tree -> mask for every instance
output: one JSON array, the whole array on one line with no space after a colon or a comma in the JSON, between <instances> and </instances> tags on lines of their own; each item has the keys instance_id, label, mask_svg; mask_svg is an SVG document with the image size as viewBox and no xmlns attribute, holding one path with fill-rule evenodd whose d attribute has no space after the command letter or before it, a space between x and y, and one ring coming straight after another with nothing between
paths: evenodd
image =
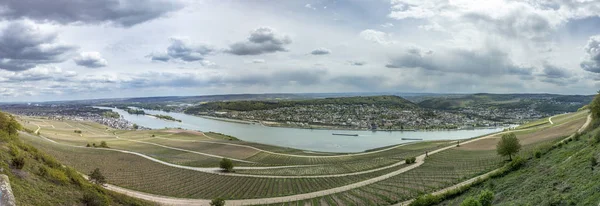
<instances>
[{"instance_id":1,"label":"tree","mask_svg":"<svg viewBox=\"0 0 600 206\"><path fill-rule=\"evenodd\" d=\"M133 124L133 129L136 130L140 127L136 124Z\"/></svg>"},{"instance_id":2,"label":"tree","mask_svg":"<svg viewBox=\"0 0 600 206\"><path fill-rule=\"evenodd\" d=\"M497 153L500 155L505 156L509 156L509 160L513 161L512 160L512 155L516 154L521 148L521 145L519 141L514 133L508 133L510 134L506 134L502 135L501 140L498 142L497 147Z\"/></svg>"},{"instance_id":3,"label":"tree","mask_svg":"<svg viewBox=\"0 0 600 206\"><path fill-rule=\"evenodd\" d=\"M220 163L220 168L226 171L227 172L231 172L233 171L233 167L234 167L233 163L230 159L226 158L223 158Z\"/></svg>"},{"instance_id":4,"label":"tree","mask_svg":"<svg viewBox=\"0 0 600 206\"><path fill-rule=\"evenodd\" d=\"M100 147L104 148L108 148L108 146L106 142L107 141L101 141Z\"/></svg>"},{"instance_id":5,"label":"tree","mask_svg":"<svg viewBox=\"0 0 600 206\"><path fill-rule=\"evenodd\" d=\"M99 169L100 168L96 168L89 176L90 180L94 183L97 184L102 185L106 183L106 179L105 178L101 173Z\"/></svg>"},{"instance_id":6,"label":"tree","mask_svg":"<svg viewBox=\"0 0 600 206\"><path fill-rule=\"evenodd\" d=\"M217 199L213 199L210 203L211 206L224 206L225 204L225 200L222 198L215 198Z\"/></svg>"}]
</instances>

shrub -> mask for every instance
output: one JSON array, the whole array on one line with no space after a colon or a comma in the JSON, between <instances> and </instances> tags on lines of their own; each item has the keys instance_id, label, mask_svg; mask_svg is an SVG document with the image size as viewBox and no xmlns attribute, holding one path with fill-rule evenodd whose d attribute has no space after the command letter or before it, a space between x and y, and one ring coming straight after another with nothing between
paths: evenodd
<instances>
[{"instance_id":1,"label":"shrub","mask_svg":"<svg viewBox=\"0 0 600 206\"><path fill-rule=\"evenodd\" d=\"M479 203L483 206L491 206L494 198L494 194L491 190L485 189L487 190L482 191L479 195L478 199Z\"/></svg>"},{"instance_id":2,"label":"shrub","mask_svg":"<svg viewBox=\"0 0 600 206\"><path fill-rule=\"evenodd\" d=\"M18 157L20 153L18 147L13 144L10 144L9 147L9 154L16 157L17 155Z\"/></svg>"},{"instance_id":3,"label":"shrub","mask_svg":"<svg viewBox=\"0 0 600 206\"><path fill-rule=\"evenodd\" d=\"M234 167L233 163L230 159L226 158L223 158L220 163L220 168L227 172L231 172L233 171L233 167Z\"/></svg>"},{"instance_id":4,"label":"shrub","mask_svg":"<svg viewBox=\"0 0 600 206\"><path fill-rule=\"evenodd\" d=\"M14 157L11 162L11 164L14 168L19 169L23 169L25 165L25 158L22 156L17 156L19 157Z\"/></svg>"},{"instance_id":5,"label":"shrub","mask_svg":"<svg viewBox=\"0 0 600 206\"><path fill-rule=\"evenodd\" d=\"M441 200L438 196L430 195L432 194L428 194L426 195L420 196L415 199L414 201L409 204L409 206L428 206L436 204L442 201Z\"/></svg>"},{"instance_id":6,"label":"shrub","mask_svg":"<svg viewBox=\"0 0 600 206\"><path fill-rule=\"evenodd\" d=\"M518 169L525 164L526 160L525 159L520 157L521 156L516 156L508 165L508 167L509 171L513 171Z\"/></svg>"},{"instance_id":7,"label":"shrub","mask_svg":"<svg viewBox=\"0 0 600 206\"><path fill-rule=\"evenodd\" d=\"M225 204L225 200L222 198L215 198L217 199L213 199L210 203L211 206L224 206Z\"/></svg>"},{"instance_id":8,"label":"shrub","mask_svg":"<svg viewBox=\"0 0 600 206\"><path fill-rule=\"evenodd\" d=\"M592 167L592 171L593 169L598 163L596 157L593 156L589 158L591 167Z\"/></svg>"},{"instance_id":9,"label":"shrub","mask_svg":"<svg viewBox=\"0 0 600 206\"><path fill-rule=\"evenodd\" d=\"M96 191L86 191L81 199L83 204L84 203L87 206L103 206L110 205L109 199L104 195L103 195Z\"/></svg>"},{"instance_id":10,"label":"shrub","mask_svg":"<svg viewBox=\"0 0 600 206\"><path fill-rule=\"evenodd\" d=\"M89 176L90 180L94 183L97 184L102 185L106 183L106 179L105 178L101 173L99 169L100 168L96 168Z\"/></svg>"},{"instance_id":11,"label":"shrub","mask_svg":"<svg viewBox=\"0 0 600 206\"><path fill-rule=\"evenodd\" d=\"M600 143L600 132L597 132L594 136L592 142L594 144Z\"/></svg>"},{"instance_id":12,"label":"shrub","mask_svg":"<svg viewBox=\"0 0 600 206\"><path fill-rule=\"evenodd\" d=\"M578 132L573 135L573 139L576 141L580 140L581 135L582 134Z\"/></svg>"},{"instance_id":13,"label":"shrub","mask_svg":"<svg viewBox=\"0 0 600 206\"><path fill-rule=\"evenodd\" d=\"M461 206L481 206L481 203L474 198L470 196L466 198L460 205Z\"/></svg>"},{"instance_id":14,"label":"shrub","mask_svg":"<svg viewBox=\"0 0 600 206\"><path fill-rule=\"evenodd\" d=\"M107 141L101 141L99 148L100 147L105 148L109 148L106 142Z\"/></svg>"},{"instance_id":15,"label":"shrub","mask_svg":"<svg viewBox=\"0 0 600 206\"><path fill-rule=\"evenodd\" d=\"M405 161L406 164L411 164L416 162L416 157L408 157L410 158L406 158Z\"/></svg>"},{"instance_id":16,"label":"shrub","mask_svg":"<svg viewBox=\"0 0 600 206\"><path fill-rule=\"evenodd\" d=\"M89 182L88 181L74 169L69 167L68 166L65 170L66 175L68 176L71 181L72 182L77 185L81 187L82 186Z\"/></svg>"},{"instance_id":17,"label":"shrub","mask_svg":"<svg viewBox=\"0 0 600 206\"><path fill-rule=\"evenodd\" d=\"M88 142L86 146L87 147L91 147L91 146Z\"/></svg>"},{"instance_id":18,"label":"shrub","mask_svg":"<svg viewBox=\"0 0 600 206\"><path fill-rule=\"evenodd\" d=\"M539 150L535 152L535 158L540 158L542 154L541 155L541 150L540 152Z\"/></svg>"},{"instance_id":19,"label":"shrub","mask_svg":"<svg viewBox=\"0 0 600 206\"><path fill-rule=\"evenodd\" d=\"M38 175L44 177L48 174L48 169L46 167L42 165L42 167L41 165L38 169Z\"/></svg>"},{"instance_id":20,"label":"shrub","mask_svg":"<svg viewBox=\"0 0 600 206\"><path fill-rule=\"evenodd\" d=\"M65 185L69 183L69 179L65 174L60 168L52 168L48 170L48 176L50 179L56 183Z\"/></svg>"}]
</instances>

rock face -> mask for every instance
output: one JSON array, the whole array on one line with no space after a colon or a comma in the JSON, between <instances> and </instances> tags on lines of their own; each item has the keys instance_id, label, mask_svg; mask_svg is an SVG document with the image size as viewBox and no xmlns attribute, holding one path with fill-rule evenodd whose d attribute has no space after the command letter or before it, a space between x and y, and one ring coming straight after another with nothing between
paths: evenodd
<instances>
[{"instance_id":1,"label":"rock face","mask_svg":"<svg viewBox=\"0 0 600 206\"><path fill-rule=\"evenodd\" d=\"M16 206L15 201L14 195L13 195L8 176L1 174L0 177L0 206Z\"/></svg>"}]
</instances>

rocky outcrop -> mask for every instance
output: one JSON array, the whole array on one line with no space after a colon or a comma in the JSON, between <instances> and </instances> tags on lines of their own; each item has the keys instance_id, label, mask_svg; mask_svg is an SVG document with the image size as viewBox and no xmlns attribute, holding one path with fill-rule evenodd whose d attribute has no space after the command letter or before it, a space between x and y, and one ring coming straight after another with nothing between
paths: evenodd
<instances>
[{"instance_id":1,"label":"rocky outcrop","mask_svg":"<svg viewBox=\"0 0 600 206\"><path fill-rule=\"evenodd\" d=\"M0 205L3 206L16 206L15 199L14 195L13 195L8 176L4 175L5 174L0 174Z\"/></svg>"}]
</instances>

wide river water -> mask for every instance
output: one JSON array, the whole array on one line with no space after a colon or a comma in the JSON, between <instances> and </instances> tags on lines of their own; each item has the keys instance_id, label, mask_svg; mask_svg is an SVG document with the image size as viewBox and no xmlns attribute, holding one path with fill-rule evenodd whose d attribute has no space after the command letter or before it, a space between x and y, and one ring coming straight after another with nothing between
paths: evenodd
<instances>
[{"instance_id":1,"label":"wide river water","mask_svg":"<svg viewBox=\"0 0 600 206\"><path fill-rule=\"evenodd\" d=\"M95 108L110 109L119 113L125 119L138 125L154 129L171 128L181 128L193 130L208 131L218 132L236 137L242 140L260 143L307 150L327 152L359 152L370 149L403 143L412 142L416 140L402 140L402 138L416 138L426 140L448 140L465 139L500 131L503 128L462 130L418 131L393 131L337 130L305 129L291 128L269 127L258 124L246 124L229 122L211 119L180 113L175 113L152 110L143 110L149 114L161 114L170 116L183 121L178 122L159 119L151 116L143 115L135 115L129 114L125 111L120 109L104 107L97 107ZM332 133L345 133L358 134L358 136L342 136L332 135Z\"/></svg>"}]
</instances>

